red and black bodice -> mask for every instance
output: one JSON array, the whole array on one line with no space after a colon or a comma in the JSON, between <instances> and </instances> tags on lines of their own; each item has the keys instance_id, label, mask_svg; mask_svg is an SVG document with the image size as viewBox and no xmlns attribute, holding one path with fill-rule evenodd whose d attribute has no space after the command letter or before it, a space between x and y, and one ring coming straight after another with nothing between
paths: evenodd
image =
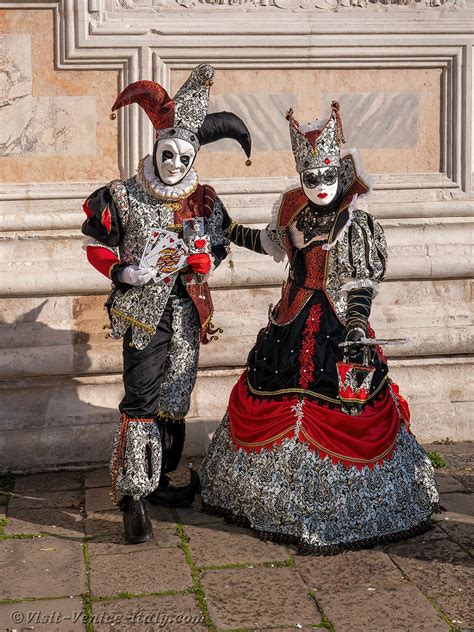
<instances>
[{"instance_id":1,"label":"red and black bodice","mask_svg":"<svg viewBox=\"0 0 474 632\"><path fill-rule=\"evenodd\" d=\"M290 248L291 255L289 276L282 292L282 296L267 327L259 332L256 343L248 356L248 366L247 381L250 392L257 397L275 397L301 393L327 403L339 405L336 363L342 359L342 352L339 346L343 338L344 325L340 322L327 298L323 288L327 252L322 247L324 242L316 241L301 249ZM378 352L372 360L376 370L371 390L372 400L382 391L386 382L387 370L385 359Z\"/></svg>"}]
</instances>

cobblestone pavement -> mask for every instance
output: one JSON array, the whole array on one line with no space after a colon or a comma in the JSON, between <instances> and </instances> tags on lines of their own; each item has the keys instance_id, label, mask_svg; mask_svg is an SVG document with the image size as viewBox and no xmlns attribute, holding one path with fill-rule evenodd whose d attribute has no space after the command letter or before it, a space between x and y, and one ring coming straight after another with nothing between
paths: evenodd
<instances>
[{"instance_id":1,"label":"cobblestone pavement","mask_svg":"<svg viewBox=\"0 0 474 632\"><path fill-rule=\"evenodd\" d=\"M108 472L104 469L84 473L66 472L3 478L0 556L2 568L0 614L0 630L84 631L129 631L282 630L305 630L326 629L341 632L447 631L474 630L472 590L474 585L473 551L474 507L473 442L427 446L446 459L447 466L436 470L444 511L436 516L433 529L425 535L394 545L327 558L300 557L290 548L261 541L245 530L227 525L221 519L201 514L198 507L174 511L161 508L151 508L155 540L135 547L123 543L121 514L110 501ZM178 471L176 482L184 474Z\"/></svg>"}]
</instances>

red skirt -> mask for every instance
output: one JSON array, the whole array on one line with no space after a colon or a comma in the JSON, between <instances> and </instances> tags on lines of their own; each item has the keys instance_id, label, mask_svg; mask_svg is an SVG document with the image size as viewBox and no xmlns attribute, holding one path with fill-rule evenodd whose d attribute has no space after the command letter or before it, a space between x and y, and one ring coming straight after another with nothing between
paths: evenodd
<instances>
[{"instance_id":1,"label":"red skirt","mask_svg":"<svg viewBox=\"0 0 474 632\"><path fill-rule=\"evenodd\" d=\"M246 370L234 387L231 394L228 409L230 435L235 446L248 451L258 451L262 449L270 449L284 440L297 435L297 440L306 443L310 449L317 450L322 458L329 457L335 462L342 462L348 467L352 465L359 467L367 466L372 467L390 457L393 452L401 423L409 424L409 410L406 401L399 395L397 385L391 383L378 398L358 416L352 416L322 405L312 398L301 399L296 395L283 399L256 398L249 393Z\"/></svg>"}]
</instances>

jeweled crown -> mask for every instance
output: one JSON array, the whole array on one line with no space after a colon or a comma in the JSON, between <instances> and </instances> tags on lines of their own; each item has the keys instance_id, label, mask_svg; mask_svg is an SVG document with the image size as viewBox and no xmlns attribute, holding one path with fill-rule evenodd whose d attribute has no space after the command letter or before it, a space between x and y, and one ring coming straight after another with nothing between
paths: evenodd
<instances>
[{"instance_id":1,"label":"jeweled crown","mask_svg":"<svg viewBox=\"0 0 474 632\"><path fill-rule=\"evenodd\" d=\"M326 122L317 120L305 125L300 125L293 115L293 109L288 110L286 117L289 122L289 126L292 149L296 164L296 170L300 173L308 169L312 169L333 166L339 167L340 161L340 145L345 142L340 112L340 104L334 100L331 105L331 113Z\"/></svg>"}]
</instances>

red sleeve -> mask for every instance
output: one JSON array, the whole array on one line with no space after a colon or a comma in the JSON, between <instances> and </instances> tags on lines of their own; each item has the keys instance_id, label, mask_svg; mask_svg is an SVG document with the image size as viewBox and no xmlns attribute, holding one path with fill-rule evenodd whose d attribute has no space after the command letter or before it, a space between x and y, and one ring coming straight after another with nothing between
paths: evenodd
<instances>
[{"instance_id":1,"label":"red sleeve","mask_svg":"<svg viewBox=\"0 0 474 632\"><path fill-rule=\"evenodd\" d=\"M108 249L98 246L87 246L86 251L88 261L100 272L107 277L110 278L109 273L112 266L120 261L114 253Z\"/></svg>"}]
</instances>

